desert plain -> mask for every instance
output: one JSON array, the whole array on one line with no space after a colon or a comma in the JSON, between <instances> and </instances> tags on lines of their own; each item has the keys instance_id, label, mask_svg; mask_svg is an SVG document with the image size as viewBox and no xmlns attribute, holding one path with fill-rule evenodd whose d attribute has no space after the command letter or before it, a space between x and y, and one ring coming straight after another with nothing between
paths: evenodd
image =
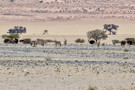
<instances>
[{"instance_id":1,"label":"desert plain","mask_svg":"<svg viewBox=\"0 0 135 90\"><path fill-rule=\"evenodd\" d=\"M76 0L78 1L70 0L58 0L54 1L44 0L42 4L37 0L34 1L26 0L12 2L0 1L0 35L7 34L8 30L17 26L23 26L27 28L27 32L20 35L20 39L29 38L33 40L40 39L49 39L62 41L62 46L57 46L53 44L47 44L43 46L39 45L33 47L29 44L4 44L2 36L0 38L0 90L94 90L135 90L135 46L133 45L131 46L127 45L123 47L119 45L113 46L111 41L115 39L122 40L128 37L135 38L135 2L132 0L93 0ZM91 45L88 43L88 39L86 35L87 32L92 30L99 29L103 30L103 24L115 24L119 26L118 30L116 35L108 35L108 38L106 40L102 40L101 42L106 44L103 46ZM81 44L76 44L75 41L77 38L81 38L85 40L85 43ZM48 34L43 34L43 30L48 30ZM67 42L67 45L64 45L63 43L66 38ZM129 50L126 53L125 50Z\"/></svg>"}]
</instances>

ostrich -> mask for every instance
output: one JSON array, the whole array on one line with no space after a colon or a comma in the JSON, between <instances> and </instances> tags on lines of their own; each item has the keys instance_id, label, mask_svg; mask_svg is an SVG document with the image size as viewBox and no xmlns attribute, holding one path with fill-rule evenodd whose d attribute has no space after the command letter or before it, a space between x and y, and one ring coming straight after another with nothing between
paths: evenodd
<instances>
[{"instance_id":1,"label":"ostrich","mask_svg":"<svg viewBox=\"0 0 135 90\"><path fill-rule=\"evenodd\" d=\"M95 42L96 41L92 40L88 42L91 44L95 44Z\"/></svg>"},{"instance_id":2,"label":"ostrich","mask_svg":"<svg viewBox=\"0 0 135 90\"><path fill-rule=\"evenodd\" d=\"M126 41L121 41L121 46L125 46L126 45Z\"/></svg>"}]
</instances>

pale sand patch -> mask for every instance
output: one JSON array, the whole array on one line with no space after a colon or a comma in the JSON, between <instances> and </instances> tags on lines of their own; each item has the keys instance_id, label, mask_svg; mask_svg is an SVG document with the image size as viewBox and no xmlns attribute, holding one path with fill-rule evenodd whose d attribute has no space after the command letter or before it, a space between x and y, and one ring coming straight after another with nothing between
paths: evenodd
<instances>
[{"instance_id":1,"label":"pale sand patch","mask_svg":"<svg viewBox=\"0 0 135 90\"><path fill-rule=\"evenodd\" d=\"M87 18L85 19L69 21L54 21L38 22L22 21L23 22L18 21L20 22L6 21L1 21L0 24L1 25L0 30L1 33L0 34L4 34L8 32L9 29L14 27L15 26L23 26L27 28L27 33L26 33L27 35L32 34L42 34L43 32L43 30L48 30L50 35L86 35L87 32L92 30L99 29L103 30L103 25L106 24L114 24L119 25L118 31L117 34L135 34L134 30L135 28L134 21L123 19L111 18L113 19L96 18Z\"/></svg>"}]
</instances>

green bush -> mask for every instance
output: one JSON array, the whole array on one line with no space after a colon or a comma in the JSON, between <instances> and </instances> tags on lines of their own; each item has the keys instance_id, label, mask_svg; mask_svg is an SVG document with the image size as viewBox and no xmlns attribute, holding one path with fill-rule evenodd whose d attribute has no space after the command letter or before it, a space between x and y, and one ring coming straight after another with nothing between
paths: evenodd
<instances>
[{"instance_id":1,"label":"green bush","mask_svg":"<svg viewBox=\"0 0 135 90\"><path fill-rule=\"evenodd\" d=\"M8 37L12 39L16 39L19 38L19 34L15 33L11 33Z\"/></svg>"},{"instance_id":2,"label":"green bush","mask_svg":"<svg viewBox=\"0 0 135 90\"><path fill-rule=\"evenodd\" d=\"M29 38L25 39L24 40L24 44L30 44L31 43L31 39Z\"/></svg>"},{"instance_id":3,"label":"green bush","mask_svg":"<svg viewBox=\"0 0 135 90\"><path fill-rule=\"evenodd\" d=\"M47 62L48 61L52 61L51 56L50 58L49 56L45 58Z\"/></svg>"},{"instance_id":4,"label":"green bush","mask_svg":"<svg viewBox=\"0 0 135 90\"><path fill-rule=\"evenodd\" d=\"M37 39L37 41L44 41L44 39Z\"/></svg>"},{"instance_id":5,"label":"green bush","mask_svg":"<svg viewBox=\"0 0 135 90\"><path fill-rule=\"evenodd\" d=\"M3 37L4 39L9 37L7 36L9 35L4 34L6 35L2 35L2 39Z\"/></svg>"},{"instance_id":6,"label":"green bush","mask_svg":"<svg viewBox=\"0 0 135 90\"><path fill-rule=\"evenodd\" d=\"M86 40L82 39L79 38L74 41L77 43L84 43L85 41Z\"/></svg>"},{"instance_id":7,"label":"green bush","mask_svg":"<svg viewBox=\"0 0 135 90\"><path fill-rule=\"evenodd\" d=\"M4 39L7 38L13 40L14 39L18 39L19 38L19 34L16 33L12 33L8 35L4 34L6 35L2 35L2 39L3 37Z\"/></svg>"},{"instance_id":8,"label":"green bush","mask_svg":"<svg viewBox=\"0 0 135 90\"><path fill-rule=\"evenodd\" d=\"M127 38L124 40L135 42L135 38Z\"/></svg>"},{"instance_id":9,"label":"green bush","mask_svg":"<svg viewBox=\"0 0 135 90\"><path fill-rule=\"evenodd\" d=\"M48 39L45 41L50 42L54 42L54 40Z\"/></svg>"},{"instance_id":10,"label":"green bush","mask_svg":"<svg viewBox=\"0 0 135 90\"><path fill-rule=\"evenodd\" d=\"M112 42L119 43L121 42L118 40L112 40Z\"/></svg>"},{"instance_id":11,"label":"green bush","mask_svg":"<svg viewBox=\"0 0 135 90\"><path fill-rule=\"evenodd\" d=\"M89 87L88 90L95 90L95 88L93 87Z\"/></svg>"},{"instance_id":12,"label":"green bush","mask_svg":"<svg viewBox=\"0 0 135 90\"><path fill-rule=\"evenodd\" d=\"M124 52L129 52L129 50L127 49L125 49Z\"/></svg>"}]
</instances>

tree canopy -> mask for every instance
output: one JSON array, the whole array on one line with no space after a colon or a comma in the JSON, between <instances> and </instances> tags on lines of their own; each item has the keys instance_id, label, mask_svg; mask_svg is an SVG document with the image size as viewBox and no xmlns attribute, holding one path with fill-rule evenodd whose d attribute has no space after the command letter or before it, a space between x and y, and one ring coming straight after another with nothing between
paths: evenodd
<instances>
[{"instance_id":1,"label":"tree canopy","mask_svg":"<svg viewBox=\"0 0 135 90\"><path fill-rule=\"evenodd\" d=\"M4 38L4 39L9 37L7 36L9 35L4 34L3 36L2 34L2 38Z\"/></svg>"},{"instance_id":2,"label":"tree canopy","mask_svg":"<svg viewBox=\"0 0 135 90\"><path fill-rule=\"evenodd\" d=\"M9 32L7 33L18 33L23 34L21 33L26 33L26 27L18 26L14 26L14 28L13 29L9 29Z\"/></svg>"},{"instance_id":3,"label":"tree canopy","mask_svg":"<svg viewBox=\"0 0 135 90\"><path fill-rule=\"evenodd\" d=\"M19 34L16 33L12 33L8 35L4 34L6 35L2 35L2 39L3 37L4 39L7 38L13 40L14 39L18 39L19 38Z\"/></svg>"},{"instance_id":4,"label":"tree canopy","mask_svg":"<svg viewBox=\"0 0 135 90\"><path fill-rule=\"evenodd\" d=\"M117 32L112 30L117 30L119 26L114 24L104 24L104 30L107 30L104 32L109 31L111 36L111 34L115 35L116 33Z\"/></svg>"},{"instance_id":5,"label":"tree canopy","mask_svg":"<svg viewBox=\"0 0 135 90\"><path fill-rule=\"evenodd\" d=\"M87 32L87 34L88 40L93 39L97 42L96 43L100 40L102 39L106 39L108 37L105 33L104 31L97 29L92 31Z\"/></svg>"}]
</instances>

